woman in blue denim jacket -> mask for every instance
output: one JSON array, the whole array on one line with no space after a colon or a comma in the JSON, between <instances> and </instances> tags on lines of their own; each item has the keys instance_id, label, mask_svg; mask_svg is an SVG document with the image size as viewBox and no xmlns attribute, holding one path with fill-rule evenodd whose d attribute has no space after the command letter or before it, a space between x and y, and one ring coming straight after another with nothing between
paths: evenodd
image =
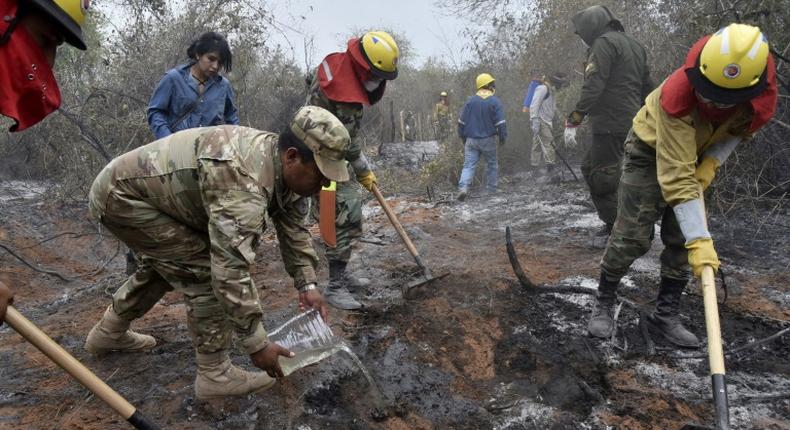
<instances>
[{"instance_id":1,"label":"woman in blue denim jacket","mask_svg":"<svg viewBox=\"0 0 790 430\"><path fill-rule=\"evenodd\" d=\"M149 126L157 139L162 138L178 131L191 128L224 124L238 125L239 121L235 104L233 91L228 80L218 74L223 70L231 72L232 56L227 40L217 32L206 32L191 44L187 51L189 62L169 70L159 82L150 100L147 112Z\"/></svg>"}]
</instances>

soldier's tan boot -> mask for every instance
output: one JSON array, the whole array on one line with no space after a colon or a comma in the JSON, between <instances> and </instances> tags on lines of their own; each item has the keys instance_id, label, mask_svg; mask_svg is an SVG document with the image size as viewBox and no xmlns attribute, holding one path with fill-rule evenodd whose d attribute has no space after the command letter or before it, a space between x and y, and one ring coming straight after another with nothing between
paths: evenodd
<instances>
[{"instance_id":1,"label":"soldier's tan boot","mask_svg":"<svg viewBox=\"0 0 790 430\"><path fill-rule=\"evenodd\" d=\"M276 380L264 372L250 372L237 367L232 364L226 351L207 354L197 353L196 357L197 365L197 375L195 385L195 390L197 398L202 400L228 396L242 396L271 388Z\"/></svg>"},{"instance_id":2,"label":"soldier's tan boot","mask_svg":"<svg viewBox=\"0 0 790 430\"><path fill-rule=\"evenodd\" d=\"M84 347L88 352L95 354L100 354L112 351L137 352L150 350L156 345L156 341L152 336L140 334L130 330L129 331L130 321L122 320L115 312L112 305L110 305L99 322L91 329L86 340Z\"/></svg>"}]
</instances>

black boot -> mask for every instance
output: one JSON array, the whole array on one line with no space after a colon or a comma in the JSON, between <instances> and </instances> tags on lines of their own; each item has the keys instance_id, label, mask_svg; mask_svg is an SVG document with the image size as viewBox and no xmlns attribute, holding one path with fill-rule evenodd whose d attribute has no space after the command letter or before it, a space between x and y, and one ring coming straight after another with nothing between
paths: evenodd
<instances>
[{"instance_id":1,"label":"black boot","mask_svg":"<svg viewBox=\"0 0 790 430\"><path fill-rule=\"evenodd\" d=\"M683 326L678 316L681 295L688 280L681 280L666 278L662 277L656 304L655 311L646 317L649 328L652 332L661 336L669 342L678 346L692 348L699 348L699 341L697 337Z\"/></svg>"},{"instance_id":2,"label":"black boot","mask_svg":"<svg viewBox=\"0 0 790 430\"><path fill-rule=\"evenodd\" d=\"M354 310L363 307L351 294L348 289L348 284L347 280L346 267L347 263L341 261L329 260L329 283L324 293L324 297L329 304L336 308L346 310Z\"/></svg>"},{"instance_id":3,"label":"black boot","mask_svg":"<svg viewBox=\"0 0 790 430\"><path fill-rule=\"evenodd\" d=\"M616 297L616 291L619 284L619 280L610 282L602 272L599 281L597 303L591 315L588 325L588 332L593 336L601 338L610 338L614 329L613 312Z\"/></svg>"}]
</instances>

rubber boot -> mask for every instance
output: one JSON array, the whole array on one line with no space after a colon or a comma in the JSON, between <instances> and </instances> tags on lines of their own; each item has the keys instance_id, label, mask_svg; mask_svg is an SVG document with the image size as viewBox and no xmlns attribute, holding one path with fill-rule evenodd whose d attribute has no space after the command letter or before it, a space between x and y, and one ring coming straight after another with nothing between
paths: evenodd
<instances>
[{"instance_id":1,"label":"rubber boot","mask_svg":"<svg viewBox=\"0 0 790 430\"><path fill-rule=\"evenodd\" d=\"M112 303L107 309L99 322L92 328L87 337L84 347L88 352L95 354L100 354L112 351L136 352L150 350L156 345L156 341L152 336L140 334L130 330L129 329L131 322L122 319L115 313Z\"/></svg>"},{"instance_id":2,"label":"rubber boot","mask_svg":"<svg viewBox=\"0 0 790 430\"><path fill-rule=\"evenodd\" d=\"M466 189L459 189L459 191L456 198L457 200L462 202L467 198L468 192Z\"/></svg>"},{"instance_id":3,"label":"rubber boot","mask_svg":"<svg viewBox=\"0 0 790 430\"><path fill-rule=\"evenodd\" d=\"M613 314L616 297L616 290L619 284L619 280L610 282L602 272L599 282L597 301L588 323L588 331L592 336L602 338L610 338L614 327Z\"/></svg>"},{"instance_id":4,"label":"rubber boot","mask_svg":"<svg viewBox=\"0 0 790 430\"><path fill-rule=\"evenodd\" d=\"M354 274L347 270L347 262L333 260L329 260L330 281L333 277L333 271L335 278L340 279L343 284L349 292L354 293L358 292L367 288L370 283L370 280L366 278L357 278Z\"/></svg>"},{"instance_id":5,"label":"rubber boot","mask_svg":"<svg viewBox=\"0 0 790 430\"><path fill-rule=\"evenodd\" d=\"M329 283L324 293L325 300L332 306L338 309L345 310L355 310L361 308L362 304L355 300L347 288L347 280L346 267L347 263L338 261L329 260Z\"/></svg>"},{"instance_id":6,"label":"rubber boot","mask_svg":"<svg viewBox=\"0 0 790 430\"><path fill-rule=\"evenodd\" d=\"M681 324L679 317L679 308L681 296L687 282L686 280L679 280L662 277L655 309L646 319L651 332L652 333L659 335L669 342L677 346L689 348L699 348L699 339Z\"/></svg>"},{"instance_id":7,"label":"rubber boot","mask_svg":"<svg viewBox=\"0 0 790 430\"><path fill-rule=\"evenodd\" d=\"M197 372L195 387L196 397L202 400L230 396L242 396L272 388L276 380L264 372L250 372L235 366L231 363L227 350L208 354L196 353Z\"/></svg>"}]
</instances>

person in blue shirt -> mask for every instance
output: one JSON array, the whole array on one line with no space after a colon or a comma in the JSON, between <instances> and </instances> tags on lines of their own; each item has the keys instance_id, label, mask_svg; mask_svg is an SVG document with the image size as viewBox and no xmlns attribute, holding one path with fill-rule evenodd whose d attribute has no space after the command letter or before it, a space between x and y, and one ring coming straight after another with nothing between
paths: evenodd
<instances>
[{"instance_id":1,"label":"person in blue shirt","mask_svg":"<svg viewBox=\"0 0 790 430\"><path fill-rule=\"evenodd\" d=\"M464 142L464 164L459 183L459 192L457 199L462 202L467 196L469 186L473 178L477 164L482 156L486 161L486 192L491 193L496 192L498 168L496 135L499 145L504 145L507 135L503 104L494 94L495 86L494 78L488 73L477 75L476 82L477 93L469 98L463 107L458 122L458 134Z\"/></svg>"},{"instance_id":2,"label":"person in blue shirt","mask_svg":"<svg viewBox=\"0 0 790 430\"><path fill-rule=\"evenodd\" d=\"M232 55L225 37L215 32L206 32L191 44L187 51L188 62L169 70L159 82L150 100L147 112L149 125L157 140L178 131L191 128L224 124L238 125L239 121L234 100L234 93L228 80L220 75L220 71L231 71Z\"/></svg>"}]
</instances>

